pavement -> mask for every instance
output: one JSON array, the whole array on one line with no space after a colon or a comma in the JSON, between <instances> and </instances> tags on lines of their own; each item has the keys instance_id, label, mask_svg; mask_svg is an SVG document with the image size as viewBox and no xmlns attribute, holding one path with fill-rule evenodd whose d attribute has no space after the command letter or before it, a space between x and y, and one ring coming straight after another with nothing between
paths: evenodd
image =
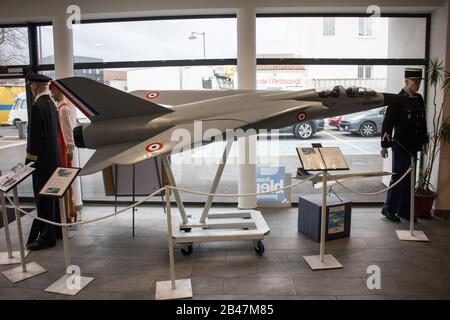
<instances>
[{"instance_id":1,"label":"pavement","mask_svg":"<svg viewBox=\"0 0 450 320\"><path fill-rule=\"evenodd\" d=\"M288 134L280 134L279 138L275 136L269 140L261 138L257 142L258 165L265 166L284 166L287 173L295 174L300 164L296 151L297 147L311 146L311 143L320 143L324 146L340 147L351 169L350 172L361 171L377 171L382 170L382 160L379 154L379 143L380 137L365 138L341 131L326 125L325 130L306 140L299 140ZM211 143L200 148L194 149L192 153L187 152L172 156L172 168L178 185L187 188L204 191L208 190L211 184L219 161L223 151L224 143ZM15 128L3 126L0 129L0 151L2 155L0 162L0 170L5 171L14 166L17 162L24 161L26 145L26 141L18 139L18 133ZM237 143L234 143L217 192L230 193L236 193L238 172L237 159ZM81 177L83 200L113 200L104 195L101 172L93 175ZM349 187L365 192L372 192L385 188L380 178L368 178L363 180L346 182ZM351 194L336 185L333 189L350 200L357 202L380 202L384 200L385 194L370 196L360 196ZM301 194L321 192L308 184L304 184L292 190L292 198L295 203ZM19 186L19 193L24 196L32 196L31 182L29 178ZM80 149L79 156L79 163L84 166L94 151L86 149ZM185 201L205 201L196 195L185 194L183 197ZM236 202L234 198L217 198L217 201L230 202Z\"/></svg>"}]
</instances>

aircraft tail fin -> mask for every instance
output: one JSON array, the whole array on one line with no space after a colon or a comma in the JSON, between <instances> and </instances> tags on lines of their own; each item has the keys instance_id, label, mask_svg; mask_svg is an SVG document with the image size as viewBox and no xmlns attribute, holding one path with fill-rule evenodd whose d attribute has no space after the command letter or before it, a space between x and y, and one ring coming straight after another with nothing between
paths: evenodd
<instances>
[{"instance_id":1,"label":"aircraft tail fin","mask_svg":"<svg viewBox=\"0 0 450 320\"><path fill-rule=\"evenodd\" d=\"M126 116L152 115L159 116L172 112L173 111L169 109L147 100L130 94L87 78L77 77L70 77L52 81L51 85L58 89L84 114L93 122L118 118Z\"/></svg>"}]
</instances>

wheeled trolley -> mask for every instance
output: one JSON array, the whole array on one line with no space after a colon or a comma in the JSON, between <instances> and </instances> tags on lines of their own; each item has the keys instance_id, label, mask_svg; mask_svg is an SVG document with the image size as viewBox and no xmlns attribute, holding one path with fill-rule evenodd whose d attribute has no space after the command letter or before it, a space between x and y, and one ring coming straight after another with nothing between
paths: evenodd
<instances>
[{"instance_id":1,"label":"wheeled trolley","mask_svg":"<svg viewBox=\"0 0 450 320\"><path fill-rule=\"evenodd\" d=\"M172 188L181 218L180 227L173 232L173 237L176 243L181 244L181 251L185 256L190 255L193 251L193 244L200 242L253 240L255 250L258 255L262 256L264 252L264 246L262 242L264 236L269 234L271 230L260 211L254 210L235 210L231 212L226 212L210 213L209 211L222 174L233 142L232 140L228 140L222 157L222 161L219 165L204 207L200 216L187 215L178 190ZM162 158L163 164L171 186L176 187L175 180L167 156L163 154Z\"/></svg>"}]
</instances>

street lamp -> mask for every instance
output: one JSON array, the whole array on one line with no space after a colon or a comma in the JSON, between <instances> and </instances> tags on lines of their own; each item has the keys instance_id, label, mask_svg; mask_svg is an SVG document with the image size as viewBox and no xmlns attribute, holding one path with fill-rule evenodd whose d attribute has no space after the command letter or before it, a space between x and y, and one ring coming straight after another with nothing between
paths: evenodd
<instances>
[{"instance_id":1,"label":"street lamp","mask_svg":"<svg viewBox=\"0 0 450 320\"><path fill-rule=\"evenodd\" d=\"M203 38L203 59L206 59L205 44L205 32L200 32L202 33L196 32L191 32L191 35L187 38L190 40L194 40L198 39L196 35L201 35Z\"/></svg>"}]
</instances>

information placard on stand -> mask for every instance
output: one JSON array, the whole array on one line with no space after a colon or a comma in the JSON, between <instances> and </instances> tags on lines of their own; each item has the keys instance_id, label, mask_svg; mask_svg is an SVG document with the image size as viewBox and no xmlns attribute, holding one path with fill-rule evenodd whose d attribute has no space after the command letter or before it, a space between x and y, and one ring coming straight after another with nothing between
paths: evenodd
<instances>
[{"instance_id":1,"label":"information placard on stand","mask_svg":"<svg viewBox=\"0 0 450 320\"><path fill-rule=\"evenodd\" d=\"M325 254L326 219L327 205L327 176L329 170L349 170L349 167L341 151L338 147L314 147L310 148L297 148L298 155L304 170L309 171L322 171L322 176L323 180L322 185L321 230L320 237L320 255L304 256L305 260L313 270L331 269L342 268L343 266L330 254Z\"/></svg>"},{"instance_id":2,"label":"information placard on stand","mask_svg":"<svg viewBox=\"0 0 450 320\"><path fill-rule=\"evenodd\" d=\"M25 249L19 207L19 200L17 186L24 180L34 172L35 168L32 167L32 163L25 165L19 163L6 174L0 177L0 191L2 206L2 213L5 231L7 246L7 252L1 256L3 264L21 263L20 266L7 270L3 271L2 274L9 279L12 283L16 283L40 274L47 271L38 264L34 262L26 263L26 257L28 253ZM19 242L19 251L12 251L9 229L9 222L7 218L6 212L5 195L11 190L13 190L14 206L15 217L17 225Z\"/></svg>"},{"instance_id":3,"label":"information placard on stand","mask_svg":"<svg viewBox=\"0 0 450 320\"><path fill-rule=\"evenodd\" d=\"M95 278L81 276L81 274L73 274L69 271L72 270L71 265L70 251L68 237L68 227L63 225L62 230L64 251L65 269L64 276L59 279L45 290L47 292L69 295L75 295L90 283ZM59 202L61 223L66 222L66 216L64 200L64 196L77 176L80 171L80 168L72 168L58 167L39 193L40 196L45 196L58 198Z\"/></svg>"}]
</instances>

